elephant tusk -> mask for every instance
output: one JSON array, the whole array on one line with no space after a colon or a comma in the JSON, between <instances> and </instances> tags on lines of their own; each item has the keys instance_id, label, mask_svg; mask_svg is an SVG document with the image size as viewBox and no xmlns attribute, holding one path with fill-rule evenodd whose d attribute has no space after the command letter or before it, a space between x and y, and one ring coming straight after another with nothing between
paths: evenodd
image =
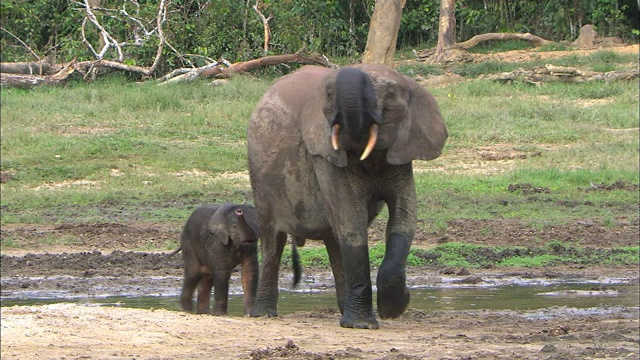
<instances>
[{"instance_id":1,"label":"elephant tusk","mask_svg":"<svg viewBox=\"0 0 640 360\"><path fill-rule=\"evenodd\" d=\"M369 130L369 139L365 149L362 154L360 158L360 162L366 159L370 154L373 150L375 146L377 141L378 131L378 125L376 124L372 124Z\"/></svg>"},{"instance_id":2,"label":"elephant tusk","mask_svg":"<svg viewBox=\"0 0 640 360\"><path fill-rule=\"evenodd\" d=\"M335 151L339 150L338 140L338 136L340 128L340 124L336 124L332 126L331 141L332 146Z\"/></svg>"}]
</instances>

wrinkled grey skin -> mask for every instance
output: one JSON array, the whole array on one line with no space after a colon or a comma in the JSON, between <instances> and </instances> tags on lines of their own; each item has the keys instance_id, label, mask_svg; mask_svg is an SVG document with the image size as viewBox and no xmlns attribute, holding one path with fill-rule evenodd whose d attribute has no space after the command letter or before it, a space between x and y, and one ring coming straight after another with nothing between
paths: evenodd
<instances>
[{"instance_id":1,"label":"wrinkled grey skin","mask_svg":"<svg viewBox=\"0 0 640 360\"><path fill-rule=\"evenodd\" d=\"M255 207L248 205L223 204L225 205L208 205L197 208L188 219L181 234L181 247L173 253L182 250L184 265L184 276L180 302L183 309L188 312L193 312L193 295L197 287L197 299L196 312L200 314L208 314L212 286L214 290L214 304L213 315L227 315L229 284L231 273L237 265L242 265L241 278L244 296L244 313L249 316L255 297L258 279L258 265L257 252L258 232Z\"/></svg>"},{"instance_id":2,"label":"wrinkled grey skin","mask_svg":"<svg viewBox=\"0 0 640 360\"><path fill-rule=\"evenodd\" d=\"M322 239L328 252L336 284L338 303L342 316L340 323L343 327L360 328L378 328L379 324L372 310L372 289L367 242L367 228L385 203L390 210L386 233L386 253L377 277L379 315L384 319L401 316L410 301L405 272L406 260L416 227L416 197L412 166L413 159L432 160L440 155L448 134L438 107L432 95L414 81L383 65L357 65L340 71L309 65L278 80L267 92L257 106L248 124L248 151L250 176L261 232L261 249L263 257L257 296L251 316L277 316L279 262L289 233L297 239ZM360 160L372 123L380 127L377 143L373 151L366 159ZM334 150L331 141L331 127L338 122L341 128L338 138L338 150Z\"/></svg>"}]
</instances>

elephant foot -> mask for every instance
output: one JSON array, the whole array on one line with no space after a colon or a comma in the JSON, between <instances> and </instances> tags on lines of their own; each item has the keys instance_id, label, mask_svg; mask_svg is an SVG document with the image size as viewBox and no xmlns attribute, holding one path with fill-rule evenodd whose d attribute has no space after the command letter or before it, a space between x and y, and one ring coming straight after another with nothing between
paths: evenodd
<instances>
[{"instance_id":1,"label":"elephant foot","mask_svg":"<svg viewBox=\"0 0 640 360\"><path fill-rule=\"evenodd\" d=\"M261 306L260 305L256 303L252 308L250 314L251 317L266 317L270 318L279 316L277 312L275 307L271 307Z\"/></svg>"},{"instance_id":2,"label":"elephant foot","mask_svg":"<svg viewBox=\"0 0 640 360\"><path fill-rule=\"evenodd\" d=\"M192 299L188 298L181 298L180 301L181 308L186 312L190 312L189 313L193 312L193 306Z\"/></svg>"},{"instance_id":3,"label":"elephant foot","mask_svg":"<svg viewBox=\"0 0 640 360\"><path fill-rule=\"evenodd\" d=\"M354 314L345 313L342 317L340 321L340 325L345 328L366 329L379 329L379 324L374 315L372 314L364 316L357 316Z\"/></svg>"},{"instance_id":4,"label":"elephant foot","mask_svg":"<svg viewBox=\"0 0 640 360\"><path fill-rule=\"evenodd\" d=\"M396 289L393 287L384 287L378 289L377 303L378 311L381 318L385 319L398 317L404 313L410 301L410 294L409 290L405 285L403 289Z\"/></svg>"}]
</instances>

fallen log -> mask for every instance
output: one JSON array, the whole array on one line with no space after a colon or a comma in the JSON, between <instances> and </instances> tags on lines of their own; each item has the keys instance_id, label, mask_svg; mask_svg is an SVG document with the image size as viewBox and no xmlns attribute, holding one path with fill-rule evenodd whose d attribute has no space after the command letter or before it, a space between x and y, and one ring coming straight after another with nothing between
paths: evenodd
<instances>
[{"instance_id":1,"label":"fallen log","mask_svg":"<svg viewBox=\"0 0 640 360\"><path fill-rule=\"evenodd\" d=\"M319 65L327 67L338 67L333 64L324 56L316 53L308 54L302 52L298 52L293 54L288 54L268 56L243 62L233 63L229 68L213 68L203 73L204 77L214 76L219 77L227 77L233 74L244 72L258 68L288 63L296 63L306 65Z\"/></svg>"},{"instance_id":2,"label":"fallen log","mask_svg":"<svg viewBox=\"0 0 640 360\"><path fill-rule=\"evenodd\" d=\"M197 79L204 79L213 77L218 78L227 78L235 74L263 67L289 63L308 64L312 64L335 68L337 66L329 61L325 56L315 53L307 54L300 51L293 54L288 54L269 56L264 57L243 62L239 62L226 65L218 63L214 63L198 68L186 70L182 69L175 70L171 73L160 78L161 84L193 81Z\"/></svg>"},{"instance_id":3,"label":"fallen log","mask_svg":"<svg viewBox=\"0 0 640 360\"><path fill-rule=\"evenodd\" d=\"M69 75L74 72L73 61L72 61L55 74L47 76L37 75L20 74L0 73L0 87L30 88L41 85L61 85L65 83Z\"/></svg>"},{"instance_id":4,"label":"fallen log","mask_svg":"<svg viewBox=\"0 0 640 360\"><path fill-rule=\"evenodd\" d=\"M470 39L466 41L460 43L456 43L455 46L464 49L468 49L473 47L479 44L479 43L494 40L498 40L502 41L509 40L524 40L532 42L536 46L541 46L556 43L528 33L523 34L521 33L484 33L486 34L475 35Z\"/></svg>"},{"instance_id":5,"label":"fallen log","mask_svg":"<svg viewBox=\"0 0 640 360\"><path fill-rule=\"evenodd\" d=\"M53 72L52 67L49 63L38 61L40 62L20 62L10 63L4 62L0 64L0 72L3 73L17 74L36 75L51 75Z\"/></svg>"},{"instance_id":6,"label":"fallen log","mask_svg":"<svg viewBox=\"0 0 640 360\"><path fill-rule=\"evenodd\" d=\"M213 77L220 78L226 78L235 74L263 67L289 63L314 64L329 67L338 67L321 54L312 53L308 54L302 51L292 54L274 55L232 64L226 61L217 62L198 68L184 68L174 70L159 79L161 84L177 82L185 82ZM153 76L155 71L154 67L145 67L129 65L116 61L103 59L95 61L82 61L77 63L75 59L68 63L56 74L47 76L43 75L15 74L1 73L0 85L4 87L10 87L29 88L41 85L58 85L64 83L69 75L75 71L79 72L86 78L94 79L99 72L118 70L141 74L145 76ZM52 69L59 68L59 66L53 66L49 65Z\"/></svg>"},{"instance_id":7,"label":"fallen log","mask_svg":"<svg viewBox=\"0 0 640 360\"><path fill-rule=\"evenodd\" d=\"M510 40L524 40L532 42L536 46L540 46L550 44L554 44L555 42L541 38L541 37L528 33L487 33L483 34L477 35L466 41L454 44L443 52L448 53L441 62L467 62L472 57L465 52L465 50L473 47L482 42L497 40L501 41ZM431 48L418 51L414 50L414 54L420 61L433 60L432 58L435 53L436 48Z\"/></svg>"}]
</instances>

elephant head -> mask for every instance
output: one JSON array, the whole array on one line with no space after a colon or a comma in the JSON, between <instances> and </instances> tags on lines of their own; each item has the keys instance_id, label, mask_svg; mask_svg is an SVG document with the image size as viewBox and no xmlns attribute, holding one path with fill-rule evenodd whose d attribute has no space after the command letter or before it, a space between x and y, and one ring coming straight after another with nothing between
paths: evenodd
<instances>
[{"instance_id":1,"label":"elephant head","mask_svg":"<svg viewBox=\"0 0 640 360\"><path fill-rule=\"evenodd\" d=\"M255 208L244 205L225 204L219 207L217 211L212 215L207 224L207 226L213 237L226 246L231 242L235 247L256 246L258 239L258 235Z\"/></svg>"},{"instance_id":2,"label":"elephant head","mask_svg":"<svg viewBox=\"0 0 640 360\"><path fill-rule=\"evenodd\" d=\"M413 80L399 74L386 66L370 64L362 64L351 67L345 67L336 73L326 77L323 82L324 98L324 119L317 117L303 123L302 135L310 153L322 156L335 165L342 167L347 165L346 151L356 151L360 153L360 161L365 160L372 151L386 150L386 160L391 165L399 165L407 163L414 159L431 160L439 157L448 134L434 97Z\"/></svg>"}]
</instances>

